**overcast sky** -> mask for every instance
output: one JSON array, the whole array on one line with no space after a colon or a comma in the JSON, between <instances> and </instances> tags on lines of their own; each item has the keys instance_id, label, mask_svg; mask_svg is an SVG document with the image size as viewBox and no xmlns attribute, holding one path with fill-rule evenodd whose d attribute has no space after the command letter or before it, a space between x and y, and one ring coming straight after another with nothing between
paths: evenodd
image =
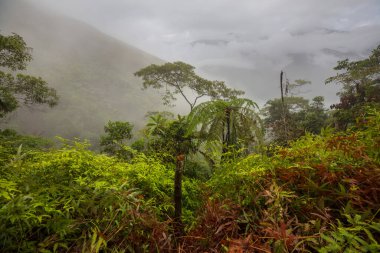
<instances>
[{"instance_id":1,"label":"overcast sky","mask_svg":"<svg viewBox=\"0 0 380 253\"><path fill-rule=\"evenodd\" d=\"M293 79L302 78L313 81L313 95L325 95L331 100L331 89L324 90L323 80L330 75L324 70L333 68L337 60L348 58L356 59L367 56L374 47L380 44L380 0L261 0L149 0L29 0L32 2L45 5L67 15L84 21L104 32L168 61L181 60L196 66L201 72L209 76L237 83L237 87L245 87L243 82L273 82L281 69L289 69ZM310 65L309 71L301 71L304 65ZM261 72L271 76L258 78ZM262 92L262 96L267 97L268 93ZM241 72L242 79L237 78ZM295 70L300 66L300 71Z\"/></svg>"}]
</instances>

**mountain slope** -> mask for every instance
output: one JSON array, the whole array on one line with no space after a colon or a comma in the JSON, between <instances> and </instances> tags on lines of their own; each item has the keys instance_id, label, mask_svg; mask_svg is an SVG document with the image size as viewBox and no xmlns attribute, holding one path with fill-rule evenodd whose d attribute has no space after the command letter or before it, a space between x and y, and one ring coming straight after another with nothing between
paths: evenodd
<instances>
[{"instance_id":1,"label":"mountain slope","mask_svg":"<svg viewBox=\"0 0 380 253\"><path fill-rule=\"evenodd\" d=\"M133 76L134 71L153 63L161 63L161 60L138 49L128 45L104 34L90 26L79 21L61 16L57 16L45 10L38 9L23 1L0 0L0 30L2 34L16 33L22 36L28 45L33 48L33 59L28 68L27 72L33 75L40 76L59 92L60 102L58 106L52 109L44 107L21 108L7 118L7 126L14 128L25 133L48 136L79 137L95 140L103 131L103 126L110 120L123 120L132 122L140 126L145 113L150 110L158 110L162 105L158 94L148 91L141 91L141 81ZM4 126L4 121L0 124Z\"/></svg>"}]
</instances>

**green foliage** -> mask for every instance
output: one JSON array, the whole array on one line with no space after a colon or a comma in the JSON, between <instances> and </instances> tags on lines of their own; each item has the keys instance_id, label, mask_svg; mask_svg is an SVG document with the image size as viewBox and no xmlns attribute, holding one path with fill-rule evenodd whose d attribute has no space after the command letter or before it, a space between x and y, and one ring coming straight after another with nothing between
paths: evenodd
<instances>
[{"instance_id":1,"label":"green foliage","mask_svg":"<svg viewBox=\"0 0 380 253\"><path fill-rule=\"evenodd\" d=\"M167 63L160 65L152 64L136 72L135 75L143 79L143 86L146 90L149 86L155 89L161 89L166 88L162 97L165 105L172 105L172 102L176 100L176 95L180 94L185 100L187 104L189 104L191 110L193 109L199 99L206 96L212 99L231 99L244 94L244 92L242 91L229 88L221 81L209 81L197 75L194 71L194 67L188 64L181 62L176 62L172 63ZM190 90L195 93L195 97L193 98L186 93Z\"/></svg>"},{"instance_id":2,"label":"green foliage","mask_svg":"<svg viewBox=\"0 0 380 253\"><path fill-rule=\"evenodd\" d=\"M27 46L22 37L16 34L12 34L14 35L8 36L0 35L0 66L3 67L9 68L14 71L18 70L22 70L26 68L26 63L32 60L32 57L30 53L31 49Z\"/></svg>"},{"instance_id":3,"label":"green foliage","mask_svg":"<svg viewBox=\"0 0 380 253\"><path fill-rule=\"evenodd\" d=\"M353 216L346 214L345 217L347 220L348 226L346 226L339 220L337 221L339 225L335 227L333 231L321 234L322 244L324 246L318 249L318 252L324 253L333 252L380 252L380 243L377 238L380 234L380 222L367 221L363 220L362 216L357 214Z\"/></svg>"},{"instance_id":4,"label":"green foliage","mask_svg":"<svg viewBox=\"0 0 380 253\"><path fill-rule=\"evenodd\" d=\"M374 49L369 57L365 59L357 61L350 61L347 59L340 61L334 69L341 72L335 76L331 77L326 80L326 84L334 82L343 85L343 90L337 94L340 96L340 102L331 107L337 110L333 113L337 123L337 126L341 129L345 129L346 127L355 123L355 118L359 115L365 113L365 106L370 106L379 108L380 100L380 80L379 76L380 72L380 45Z\"/></svg>"},{"instance_id":5,"label":"green foliage","mask_svg":"<svg viewBox=\"0 0 380 253\"><path fill-rule=\"evenodd\" d=\"M7 252L42 252L73 251L96 252L102 251L111 252L125 250L131 252L148 248L157 249L170 246L170 231L166 222L160 222L173 212L172 195L174 170L164 167L159 161L137 153L130 163L120 162L108 156L95 154L87 150L87 143L68 142L61 149L46 151L33 150L24 155L23 151L15 155L1 153L5 162L0 175L0 232L1 250ZM194 210L198 204L199 195L198 182L186 180L184 186L184 205L187 211L186 221L190 222L194 219L190 210Z\"/></svg>"},{"instance_id":6,"label":"green foliage","mask_svg":"<svg viewBox=\"0 0 380 253\"><path fill-rule=\"evenodd\" d=\"M359 117L357 126L343 133L326 129L319 135L308 134L296 141L290 143L288 148L275 147L270 157L258 155L251 155L226 164L218 170L208 183L208 202L203 204L205 210L211 209L213 213L218 213L221 217L215 218L210 212L199 217L199 228L207 227L209 229L193 229L191 236L203 238L208 236L210 238L207 242L196 240L185 242L198 247L205 243L204 249L209 247L219 249L221 245L214 242L228 241L228 237L238 239L230 241L230 248L271 250L275 252L308 251L319 249L323 252L349 252L362 247L364 252L376 252L379 244L379 235L378 226L380 222L378 212L380 205L378 198L380 192L379 127L380 112L369 108L365 117ZM228 212L222 211L226 209L235 211Z\"/></svg>"},{"instance_id":7,"label":"green foliage","mask_svg":"<svg viewBox=\"0 0 380 253\"><path fill-rule=\"evenodd\" d=\"M184 172L184 176L191 178L196 179L203 181L207 181L211 177L212 173L212 169L203 156L199 152L197 153L191 154L187 156L185 166Z\"/></svg>"},{"instance_id":8,"label":"green foliage","mask_svg":"<svg viewBox=\"0 0 380 253\"><path fill-rule=\"evenodd\" d=\"M321 96L314 97L311 103L306 99L300 96L294 96L298 93L297 90L304 86L311 83L310 81L302 80L295 80L294 83L289 83L288 79L286 79L285 88L281 82L281 99L272 99L268 101L262 111L263 116L265 117L264 122L267 129L267 136L271 143L284 146L288 145L290 141L295 140L302 136L307 132L318 134L322 128L327 126L328 122L328 115L324 107L324 98ZM281 72L281 81L282 83L283 72Z\"/></svg>"},{"instance_id":9,"label":"green foliage","mask_svg":"<svg viewBox=\"0 0 380 253\"><path fill-rule=\"evenodd\" d=\"M11 160L16 158L22 152L23 154L28 153L34 150L45 150L54 146L54 144L52 141L40 137L19 135L16 131L8 129L0 130L0 172L4 168L6 164L10 162Z\"/></svg>"},{"instance_id":10,"label":"green foliage","mask_svg":"<svg viewBox=\"0 0 380 253\"><path fill-rule=\"evenodd\" d=\"M25 105L36 104L47 104L51 107L57 105L58 97L55 90L48 87L46 82L39 77L35 77L27 75L21 74L14 75L10 73L5 73L4 71L0 71L0 118L13 111L19 106L21 100ZM8 68L13 71L22 70L26 69L26 65L32 58L30 53L31 49L28 48L22 37L16 34L5 36L0 34L0 66L5 69Z\"/></svg>"},{"instance_id":11,"label":"green foliage","mask_svg":"<svg viewBox=\"0 0 380 253\"><path fill-rule=\"evenodd\" d=\"M223 251L238 252L376 252L380 250L380 201L380 112L373 106L362 103L354 125L342 133L324 127L326 117L322 97L317 97L311 102L299 97L285 97L284 101L272 100L267 103L268 123L275 125L282 119L285 127L294 126L293 138L286 137L286 146L267 146L268 156L251 147L261 142L261 123L256 111L256 103L246 99L231 99L234 91L215 86L201 86L210 81L198 79L190 65L176 63L149 67L135 74L143 76L146 87L162 88L165 83L172 81L179 85L167 94L168 101L185 87L195 90L199 96L205 95L219 99L194 106L198 98L189 103L192 110L189 116L175 119L166 113L151 113L143 138L128 146L124 143L131 138L132 125L127 122L109 122L105 129L107 135L102 137L102 144L108 154L96 154L88 149L88 143L61 139L62 144L53 148L50 143L40 138L21 136L11 130L0 131L0 252L219 252ZM300 80L293 86L287 85L290 90L308 83ZM360 64L359 72L377 60ZM356 67L348 62L343 62L341 68ZM156 75L158 70L163 71L165 80ZM182 219L185 224L186 235L182 236ZM376 73L367 79L376 82ZM284 127L284 135L290 129Z\"/></svg>"},{"instance_id":12,"label":"green foliage","mask_svg":"<svg viewBox=\"0 0 380 253\"><path fill-rule=\"evenodd\" d=\"M144 131L146 136L146 152L151 155L160 156L162 157L164 161L168 161L170 163L175 163L175 157L179 154L186 154L196 150L195 144L193 141L193 137L191 134L187 136L186 132L188 128L188 122L186 117L178 115L177 119L171 119L163 116L162 114L158 113L158 114L150 116L148 122Z\"/></svg>"},{"instance_id":13,"label":"green foliage","mask_svg":"<svg viewBox=\"0 0 380 253\"><path fill-rule=\"evenodd\" d=\"M132 139L132 132L133 126L130 122L113 121L115 122L109 121L107 125L104 128L104 130L107 135L101 136L100 141L100 146L102 147L102 151L108 154L117 156L121 158L127 159L130 155L123 147L126 141Z\"/></svg>"},{"instance_id":14,"label":"green foliage","mask_svg":"<svg viewBox=\"0 0 380 253\"><path fill-rule=\"evenodd\" d=\"M328 120L328 113L327 113L325 108L324 107L324 99L322 96L318 96L313 98L305 114L304 121L301 123L304 127L306 131L315 134L319 134L323 128L327 126Z\"/></svg>"},{"instance_id":15,"label":"green foliage","mask_svg":"<svg viewBox=\"0 0 380 253\"><path fill-rule=\"evenodd\" d=\"M284 105L280 99L273 99L268 101L262 111L265 118L264 123L267 128L267 132L269 137L272 142L278 145L287 145L291 140L295 140L302 136L307 132L315 134L319 134L322 128L327 126L328 120L328 115L324 107L324 98L320 96L314 97L311 103L302 97L284 97Z\"/></svg>"},{"instance_id":16,"label":"green foliage","mask_svg":"<svg viewBox=\"0 0 380 253\"><path fill-rule=\"evenodd\" d=\"M149 120L146 126L147 130L149 136L160 135L165 135L165 129L168 125L169 123L169 119L163 116L162 114L158 113L149 117Z\"/></svg>"},{"instance_id":17,"label":"green foliage","mask_svg":"<svg viewBox=\"0 0 380 253\"><path fill-rule=\"evenodd\" d=\"M256 103L248 99L237 98L232 100L216 100L203 103L195 107L188 117L189 124L188 133L189 133L199 130L197 136L200 142L212 142L219 141L222 145L224 151L219 154L226 154L229 148L240 145L240 148L244 148L251 152L262 144L263 135L262 134L262 125L261 120L256 110L258 108ZM205 152L206 156L211 157Z\"/></svg>"},{"instance_id":18,"label":"green foliage","mask_svg":"<svg viewBox=\"0 0 380 253\"><path fill-rule=\"evenodd\" d=\"M121 146L134 154L128 162L105 155L96 154L88 150L88 144L65 140L62 148L46 150L42 140L24 137L8 130L1 133L0 154L1 165L0 176L0 250L6 252L58 252L62 251L101 252L137 252L152 251L169 252L179 248L192 252L201 252L211 249L215 251L230 250L257 250L279 252L336 252L349 251L375 252L379 250L380 168L380 112L368 107L365 114L358 118L356 125L345 132L336 132L327 128L318 135L308 134L284 147L272 147L271 156L253 154L243 157L239 148L229 150L228 157L212 175L202 183L196 178L203 178L196 169L207 165L198 152L187 157L182 189L183 219L186 225L186 234L175 248L171 218L174 212L173 196L174 192L174 153L165 154L173 160L162 163L162 157L149 156L125 146ZM186 139L187 122L184 117L164 124L163 131L155 131L157 137L164 138L168 145L175 147L182 152L188 152L191 142Z\"/></svg>"}]
</instances>

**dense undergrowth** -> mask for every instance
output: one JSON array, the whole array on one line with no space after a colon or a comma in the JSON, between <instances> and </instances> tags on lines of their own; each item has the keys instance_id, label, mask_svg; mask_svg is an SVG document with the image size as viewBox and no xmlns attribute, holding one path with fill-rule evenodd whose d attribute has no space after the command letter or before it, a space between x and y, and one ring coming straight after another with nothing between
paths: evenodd
<instances>
[{"instance_id":1,"label":"dense undergrowth","mask_svg":"<svg viewBox=\"0 0 380 253\"><path fill-rule=\"evenodd\" d=\"M85 143L66 141L59 147L53 147L35 139L2 132L0 147L0 249L4 252L228 252L380 252L380 113L373 110L358 120L356 126L343 133L327 129L319 135L307 135L294 142L287 148L273 147L268 150L268 155L253 154L246 157L226 160L206 182L185 178L183 184L184 204L184 220L186 224L186 235L175 242L172 231L172 202L174 170L156 158L137 153L128 163L89 151Z\"/></svg>"},{"instance_id":2,"label":"dense undergrowth","mask_svg":"<svg viewBox=\"0 0 380 253\"><path fill-rule=\"evenodd\" d=\"M380 114L376 111L358 120L357 126L345 132L334 133L330 130L326 130L320 135L307 135L292 143L289 148L275 148L272 156L251 155L235 163L229 164L216 173L208 184L208 199L205 205L206 212L201 212L199 229L193 231L193 236L203 237L194 244L194 240L185 241L185 248L192 247L195 252L209 248L221 250L226 244L238 250L265 252L319 251L324 252L380 252L380 246L380 129Z\"/></svg>"},{"instance_id":3,"label":"dense undergrowth","mask_svg":"<svg viewBox=\"0 0 380 253\"><path fill-rule=\"evenodd\" d=\"M163 248L171 238L168 224L173 211L172 198L174 171L167 168L156 160L140 154L128 163L122 162L108 156L96 154L88 150L86 143L75 142L66 144L62 148L41 151L30 149L25 153L21 147L17 149L11 146L0 146L2 157L0 188L0 249L5 252L48 252L52 251L65 252L97 252L101 249L135 251ZM195 210L199 193L196 180L184 180L184 207L190 219L189 209Z\"/></svg>"}]
</instances>

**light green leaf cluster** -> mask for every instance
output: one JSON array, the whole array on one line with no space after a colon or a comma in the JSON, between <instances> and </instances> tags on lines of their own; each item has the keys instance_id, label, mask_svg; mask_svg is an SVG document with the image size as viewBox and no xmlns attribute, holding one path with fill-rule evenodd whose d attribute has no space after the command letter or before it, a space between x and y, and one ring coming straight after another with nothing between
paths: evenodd
<instances>
[{"instance_id":1,"label":"light green leaf cluster","mask_svg":"<svg viewBox=\"0 0 380 253\"><path fill-rule=\"evenodd\" d=\"M133 249L154 246L154 241L151 237L152 226L167 226L160 223L160 217L165 218L173 212L172 196L174 172L155 159L144 155L136 153L133 159L127 163L106 155L98 154L88 150L88 143L66 141L62 148L47 150L29 149L17 151L16 147L8 151L9 146L0 145L0 149L8 152L0 152L3 165L0 171L0 238L2 250L8 251L31 252L52 252L72 248L80 248L85 251L98 252L106 248L111 249L125 248L129 247ZM195 208L196 196L199 192L196 181L185 181L185 208ZM130 236L134 238L138 233L140 240L124 240ZM149 226L148 221L154 222ZM194 219L190 214L189 219Z\"/></svg>"}]
</instances>

